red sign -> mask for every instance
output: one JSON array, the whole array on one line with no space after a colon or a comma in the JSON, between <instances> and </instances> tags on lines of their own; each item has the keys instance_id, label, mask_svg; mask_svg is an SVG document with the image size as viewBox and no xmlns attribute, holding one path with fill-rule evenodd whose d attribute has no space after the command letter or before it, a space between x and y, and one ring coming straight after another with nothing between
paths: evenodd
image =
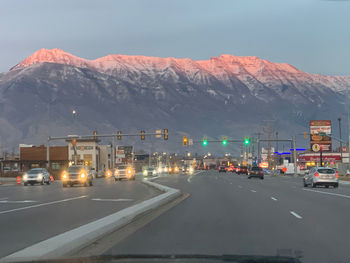
<instances>
[{"instance_id":1,"label":"red sign","mask_svg":"<svg viewBox=\"0 0 350 263\"><path fill-rule=\"evenodd\" d=\"M320 155L310 155L308 156L299 156L298 158L300 162L319 162L320 160ZM324 153L323 155L322 153L322 160L326 162L339 161L341 160L341 156L340 155L336 155L328 154Z\"/></svg>"},{"instance_id":2,"label":"red sign","mask_svg":"<svg viewBox=\"0 0 350 263\"><path fill-rule=\"evenodd\" d=\"M312 147L314 144L318 144L323 152L328 152L332 150L332 143L330 135L331 133L331 120L313 120L311 121L310 122L310 145L311 149L316 149Z\"/></svg>"}]
</instances>

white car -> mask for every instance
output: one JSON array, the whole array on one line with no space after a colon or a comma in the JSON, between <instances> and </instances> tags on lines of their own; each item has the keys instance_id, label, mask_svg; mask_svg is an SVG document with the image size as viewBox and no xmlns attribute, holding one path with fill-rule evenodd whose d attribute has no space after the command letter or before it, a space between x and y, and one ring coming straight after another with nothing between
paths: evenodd
<instances>
[{"instance_id":1,"label":"white car","mask_svg":"<svg viewBox=\"0 0 350 263\"><path fill-rule=\"evenodd\" d=\"M24 174L22 178L24 186L26 186L29 184L33 185L37 183L39 183L44 186L45 182L48 186L51 182L50 177L50 173L44 168L33 168Z\"/></svg>"}]
</instances>

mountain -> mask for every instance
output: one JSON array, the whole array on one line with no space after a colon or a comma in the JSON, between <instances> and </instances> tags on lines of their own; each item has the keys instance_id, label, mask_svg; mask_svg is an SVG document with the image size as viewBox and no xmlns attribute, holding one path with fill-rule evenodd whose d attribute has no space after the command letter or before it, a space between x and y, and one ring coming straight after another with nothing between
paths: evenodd
<instances>
[{"instance_id":1,"label":"mountain","mask_svg":"<svg viewBox=\"0 0 350 263\"><path fill-rule=\"evenodd\" d=\"M288 137L306 130L310 119L331 119L335 121L345 110L344 104L347 103L347 88L350 84L350 76L328 76L306 73L286 63L275 63L256 57L242 57L230 55L223 55L206 60L196 61L188 59L117 55L109 55L93 60L80 58L58 49L42 49L28 57L0 76L0 135L5 148L13 147L19 143L44 143L48 135L61 136L74 133L89 134L95 129L100 133L114 133L118 130L137 133L141 130L153 132L157 128L168 128L171 133L170 140L165 143L152 138L156 150L179 150L181 146L181 136L185 134L197 139L205 135L211 138L220 138L225 135L235 139L261 131L265 120L274 120L274 125L282 137ZM220 146L206 149L219 152L228 151ZM131 138L124 138L121 143L135 143ZM78 113L74 119L71 113L74 108ZM144 146L150 147L151 139L147 139ZM200 151L201 147L193 148Z\"/></svg>"}]
</instances>

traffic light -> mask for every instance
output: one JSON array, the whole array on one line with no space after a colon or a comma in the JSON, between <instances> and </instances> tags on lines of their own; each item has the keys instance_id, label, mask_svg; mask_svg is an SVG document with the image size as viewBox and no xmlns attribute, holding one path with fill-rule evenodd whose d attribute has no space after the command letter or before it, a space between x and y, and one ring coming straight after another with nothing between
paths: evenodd
<instances>
[{"instance_id":1,"label":"traffic light","mask_svg":"<svg viewBox=\"0 0 350 263\"><path fill-rule=\"evenodd\" d=\"M183 146L187 146L188 145L188 141L187 136L183 136Z\"/></svg>"},{"instance_id":2,"label":"traffic light","mask_svg":"<svg viewBox=\"0 0 350 263\"><path fill-rule=\"evenodd\" d=\"M168 140L168 129L164 129L163 132L164 140Z\"/></svg>"},{"instance_id":3,"label":"traffic light","mask_svg":"<svg viewBox=\"0 0 350 263\"><path fill-rule=\"evenodd\" d=\"M245 135L244 142L245 145L249 145L250 143L250 139L247 135L246 137Z\"/></svg>"},{"instance_id":4,"label":"traffic light","mask_svg":"<svg viewBox=\"0 0 350 263\"><path fill-rule=\"evenodd\" d=\"M204 137L203 140L202 144L204 145L202 146L207 146L208 144L207 137Z\"/></svg>"},{"instance_id":5,"label":"traffic light","mask_svg":"<svg viewBox=\"0 0 350 263\"><path fill-rule=\"evenodd\" d=\"M225 146L227 145L227 137L223 137L222 141L222 145Z\"/></svg>"},{"instance_id":6,"label":"traffic light","mask_svg":"<svg viewBox=\"0 0 350 263\"><path fill-rule=\"evenodd\" d=\"M122 132L121 131L117 131L117 140L121 140L122 138L122 134L121 136Z\"/></svg>"},{"instance_id":7,"label":"traffic light","mask_svg":"<svg viewBox=\"0 0 350 263\"><path fill-rule=\"evenodd\" d=\"M94 140L97 140L98 139L97 134L98 134L97 131L95 131L93 132Z\"/></svg>"},{"instance_id":8,"label":"traffic light","mask_svg":"<svg viewBox=\"0 0 350 263\"><path fill-rule=\"evenodd\" d=\"M141 132L141 140L145 140L145 132L143 129Z\"/></svg>"}]
</instances>

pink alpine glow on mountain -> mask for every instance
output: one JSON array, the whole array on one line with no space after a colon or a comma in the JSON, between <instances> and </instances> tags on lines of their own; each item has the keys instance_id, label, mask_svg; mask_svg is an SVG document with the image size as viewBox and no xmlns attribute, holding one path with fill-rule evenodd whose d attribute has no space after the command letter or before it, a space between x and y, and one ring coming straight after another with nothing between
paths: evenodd
<instances>
[{"instance_id":1,"label":"pink alpine glow on mountain","mask_svg":"<svg viewBox=\"0 0 350 263\"><path fill-rule=\"evenodd\" d=\"M142 73L153 76L163 72L176 79L178 74L184 74L186 77L199 84L204 83L212 76L227 85L231 85L230 82L231 76L234 76L244 83L249 89L262 85L270 87L284 85L293 85L298 88L301 82L303 87L308 84L327 86L332 89L338 91L344 90L350 83L350 76L327 76L316 74L310 74L302 71L286 63L275 63L253 56L244 57L231 55L223 55L205 60L196 61L188 58L167 58L140 56L116 55L109 55L93 60L89 60L78 57L59 49L41 49L28 57L12 68L11 70L21 69L39 63L54 63L68 65L83 68L88 68L106 74L122 77L127 77L128 73L132 72L138 74Z\"/></svg>"}]
</instances>

